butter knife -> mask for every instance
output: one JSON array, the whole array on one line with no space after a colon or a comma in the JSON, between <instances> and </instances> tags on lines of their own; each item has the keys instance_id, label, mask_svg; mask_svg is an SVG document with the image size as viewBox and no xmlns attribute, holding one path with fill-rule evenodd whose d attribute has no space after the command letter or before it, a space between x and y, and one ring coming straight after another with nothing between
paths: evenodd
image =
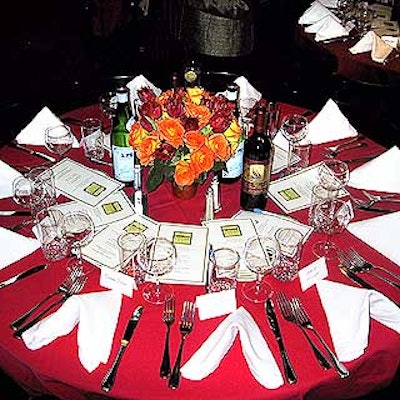
<instances>
[{"instance_id":1,"label":"butter knife","mask_svg":"<svg viewBox=\"0 0 400 400\"><path fill-rule=\"evenodd\" d=\"M134 311L131 316L126 327L120 346L119 350L116 356L112 365L104 377L102 382L101 387L103 391L108 392L112 389L117 373L117 371L123 355L131 339L137 325L142 315L144 308L143 306L138 306Z\"/></svg>"},{"instance_id":2,"label":"butter knife","mask_svg":"<svg viewBox=\"0 0 400 400\"><path fill-rule=\"evenodd\" d=\"M273 303L271 299L267 299L265 303L265 309L267 318L271 329L274 334L278 344L280 353L282 359L285 376L286 379L289 384L297 383L297 376L288 356L287 352L284 345L275 311Z\"/></svg>"},{"instance_id":3,"label":"butter knife","mask_svg":"<svg viewBox=\"0 0 400 400\"><path fill-rule=\"evenodd\" d=\"M47 265L43 264L44 265L39 265L31 268L15 275L12 277L2 282L0 282L0 289L7 286L12 284L33 274L47 268Z\"/></svg>"},{"instance_id":4,"label":"butter knife","mask_svg":"<svg viewBox=\"0 0 400 400\"><path fill-rule=\"evenodd\" d=\"M56 162L56 159L53 157L41 152L34 150L31 149L14 141L11 141L9 145L13 147L19 149L28 153L42 158L48 161L52 162Z\"/></svg>"}]
</instances>

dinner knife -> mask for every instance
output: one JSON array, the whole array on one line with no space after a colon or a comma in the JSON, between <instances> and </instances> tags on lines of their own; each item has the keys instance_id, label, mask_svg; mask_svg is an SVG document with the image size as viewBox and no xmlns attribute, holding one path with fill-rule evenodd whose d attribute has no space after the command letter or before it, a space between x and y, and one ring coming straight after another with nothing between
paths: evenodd
<instances>
[{"instance_id":1,"label":"dinner knife","mask_svg":"<svg viewBox=\"0 0 400 400\"><path fill-rule=\"evenodd\" d=\"M286 351L281 334L273 303L271 299L266 299L265 305L266 315L271 329L274 334L278 344L283 364L286 379L289 384L297 383L297 376Z\"/></svg>"},{"instance_id":2,"label":"dinner knife","mask_svg":"<svg viewBox=\"0 0 400 400\"><path fill-rule=\"evenodd\" d=\"M342 265L339 265L339 268L341 272L358 285L364 288L378 291L375 288L363 279L358 276L358 275L351 271L346 267Z\"/></svg>"},{"instance_id":3,"label":"dinner knife","mask_svg":"<svg viewBox=\"0 0 400 400\"><path fill-rule=\"evenodd\" d=\"M31 275L42 270L47 268L47 265L43 264L31 268L20 273L19 273L12 277L2 282L0 282L0 289L4 287L14 283Z\"/></svg>"},{"instance_id":4,"label":"dinner knife","mask_svg":"<svg viewBox=\"0 0 400 400\"><path fill-rule=\"evenodd\" d=\"M138 306L134 311L131 316L126 327L120 346L119 350L116 356L112 365L104 377L102 382L101 387L103 391L108 392L112 389L117 373L117 371L123 355L131 339L137 325L142 315L144 308L143 306Z\"/></svg>"},{"instance_id":5,"label":"dinner knife","mask_svg":"<svg viewBox=\"0 0 400 400\"><path fill-rule=\"evenodd\" d=\"M357 206L356 204L356 208L362 210L366 211L379 212L386 213L390 213L398 211L400 211L400 209L397 210L391 209L382 208L369 206Z\"/></svg>"},{"instance_id":6,"label":"dinner knife","mask_svg":"<svg viewBox=\"0 0 400 400\"><path fill-rule=\"evenodd\" d=\"M0 210L0 216L22 216L31 215L31 211L25 210Z\"/></svg>"},{"instance_id":7,"label":"dinner knife","mask_svg":"<svg viewBox=\"0 0 400 400\"><path fill-rule=\"evenodd\" d=\"M10 142L10 146L11 146L26 152L32 155L34 155L42 158L48 161L52 162L56 162L56 159L53 157L41 152L34 150L31 149L14 141L12 141Z\"/></svg>"}]
</instances>

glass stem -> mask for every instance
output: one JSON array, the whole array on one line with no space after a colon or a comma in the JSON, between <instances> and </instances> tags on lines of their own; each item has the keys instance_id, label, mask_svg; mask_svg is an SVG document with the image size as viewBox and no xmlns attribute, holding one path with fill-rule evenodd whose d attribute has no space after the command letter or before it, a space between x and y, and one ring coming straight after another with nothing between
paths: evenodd
<instances>
[{"instance_id":1,"label":"glass stem","mask_svg":"<svg viewBox=\"0 0 400 400\"><path fill-rule=\"evenodd\" d=\"M288 151L287 166L287 170L289 171L291 167L291 161L293 150L293 144L290 140L289 142Z\"/></svg>"},{"instance_id":2,"label":"glass stem","mask_svg":"<svg viewBox=\"0 0 400 400\"><path fill-rule=\"evenodd\" d=\"M262 274L257 274L256 276L255 289L257 293L260 292L262 280Z\"/></svg>"}]
</instances>

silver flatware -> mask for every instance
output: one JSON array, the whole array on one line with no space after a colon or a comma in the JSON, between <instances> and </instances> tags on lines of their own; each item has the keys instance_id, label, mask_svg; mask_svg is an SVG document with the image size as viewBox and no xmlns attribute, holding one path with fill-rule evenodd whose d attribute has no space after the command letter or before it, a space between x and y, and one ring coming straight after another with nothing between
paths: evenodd
<instances>
[{"instance_id":1,"label":"silver flatware","mask_svg":"<svg viewBox=\"0 0 400 400\"><path fill-rule=\"evenodd\" d=\"M376 207L367 206L359 205L356 204L356 208L361 210L373 212L390 213L400 211L400 210L391 209Z\"/></svg>"},{"instance_id":2,"label":"silver flatware","mask_svg":"<svg viewBox=\"0 0 400 400\"><path fill-rule=\"evenodd\" d=\"M344 265L339 265L339 268L342 273L359 286L360 286L366 289L379 291L363 279L353 272L347 267Z\"/></svg>"},{"instance_id":3,"label":"silver flatware","mask_svg":"<svg viewBox=\"0 0 400 400\"><path fill-rule=\"evenodd\" d=\"M4 287L8 286L35 273L45 269L47 268L47 265L43 264L31 268L24 271L15 275L12 277L2 282L0 282L0 289Z\"/></svg>"},{"instance_id":4,"label":"silver flatware","mask_svg":"<svg viewBox=\"0 0 400 400\"><path fill-rule=\"evenodd\" d=\"M31 211L25 210L0 210L0 216L24 216L31 215Z\"/></svg>"},{"instance_id":5,"label":"silver flatware","mask_svg":"<svg viewBox=\"0 0 400 400\"><path fill-rule=\"evenodd\" d=\"M328 158L334 158L338 156L341 152L357 148L360 148L367 147L367 143L363 142L360 142L341 147L338 150L329 152L326 156Z\"/></svg>"},{"instance_id":6,"label":"silver flatware","mask_svg":"<svg viewBox=\"0 0 400 400\"><path fill-rule=\"evenodd\" d=\"M349 378L350 374L349 370L341 363L334 352L330 348L318 331L313 325L308 315L299 298L295 297L292 300L296 321L304 327L314 332L317 337L325 349L327 351L336 371L340 378Z\"/></svg>"},{"instance_id":7,"label":"silver flatware","mask_svg":"<svg viewBox=\"0 0 400 400\"><path fill-rule=\"evenodd\" d=\"M101 165L112 166L112 163L110 162L105 161L101 160L91 157L90 160L91 161L93 162Z\"/></svg>"},{"instance_id":8,"label":"silver flatware","mask_svg":"<svg viewBox=\"0 0 400 400\"><path fill-rule=\"evenodd\" d=\"M25 146L20 144L15 141L11 141L9 144L10 146L21 150L35 156L40 157L48 161L52 162L56 162L57 160L53 157L39 151L33 150Z\"/></svg>"},{"instance_id":9,"label":"silver flatware","mask_svg":"<svg viewBox=\"0 0 400 400\"><path fill-rule=\"evenodd\" d=\"M160 377L165 378L169 378L171 371L170 360L169 347L169 343L170 329L175 320L175 296L170 296L166 298L164 306L163 317L163 321L167 327L164 350L163 354L162 361L160 368Z\"/></svg>"},{"instance_id":10,"label":"silver flatware","mask_svg":"<svg viewBox=\"0 0 400 400\"><path fill-rule=\"evenodd\" d=\"M358 163L360 162L369 161L377 157L377 155L373 156L368 156L364 157L356 158L351 159L343 160L342 161L348 164Z\"/></svg>"},{"instance_id":11,"label":"silver flatware","mask_svg":"<svg viewBox=\"0 0 400 400\"><path fill-rule=\"evenodd\" d=\"M325 147L324 149L330 152L334 152L338 151L341 147L344 147L348 145L363 139L366 138L362 135L358 135L346 141L340 143L336 145Z\"/></svg>"},{"instance_id":12,"label":"silver flatware","mask_svg":"<svg viewBox=\"0 0 400 400\"><path fill-rule=\"evenodd\" d=\"M297 376L295 371L292 365L286 350L280 330L277 318L274 309L274 305L272 299L268 299L265 303L265 309L267 318L271 329L277 341L283 365L286 380L290 384L297 383Z\"/></svg>"}]
</instances>

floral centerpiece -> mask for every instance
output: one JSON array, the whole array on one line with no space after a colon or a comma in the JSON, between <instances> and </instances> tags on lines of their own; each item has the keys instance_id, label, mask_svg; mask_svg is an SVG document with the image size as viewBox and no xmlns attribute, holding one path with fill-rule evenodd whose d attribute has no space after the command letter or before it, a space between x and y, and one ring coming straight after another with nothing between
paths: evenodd
<instances>
[{"instance_id":1,"label":"floral centerpiece","mask_svg":"<svg viewBox=\"0 0 400 400\"><path fill-rule=\"evenodd\" d=\"M141 102L139 109L139 119L132 125L130 133L130 144L136 152L137 156L142 166L150 166L147 182L147 188L150 192L156 189L166 179L181 187L204 182L211 171L215 172L224 168L227 160L234 154L239 142L243 140L242 131L234 114L234 106L222 95L216 96L198 87L169 89L157 97L150 88L143 88L138 91L138 96Z\"/></svg>"}]
</instances>

